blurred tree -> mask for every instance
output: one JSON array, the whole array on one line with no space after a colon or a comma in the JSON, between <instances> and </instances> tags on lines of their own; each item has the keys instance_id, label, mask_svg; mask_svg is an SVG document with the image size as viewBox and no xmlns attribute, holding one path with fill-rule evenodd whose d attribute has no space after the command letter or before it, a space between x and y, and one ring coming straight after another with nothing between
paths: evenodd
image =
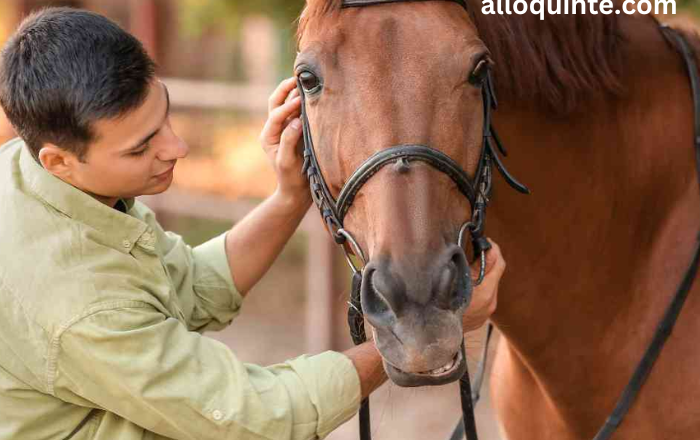
<instances>
[{"instance_id":1,"label":"blurred tree","mask_svg":"<svg viewBox=\"0 0 700 440\"><path fill-rule=\"evenodd\" d=\"M179 6L182 12L183 22L186 30L198 34L212 26L223 26L234 35L240 27L243 18L248 15L264 15L272 18L281 28L290 28L305 4L305 0L239 0L235 1L225 0L179 0Z\"/></svg>"},{"instance_id":2,"label":"blurred tree","mask_svg":"<svg viewBox=\"0 0 700 440\"><path fill-rule=\"evenodd\" d=\"M198 37L210 30L215 29L220 32L224 32L232 41L240 41L240 32L244 19L251 16L266 16L272 19L278 32L278 37L280 58L275 68L280 79L290 75L296 52L294 35L296 28L295 21L303 9L306 0L179 0L177 4L180 11L179 15L184 31L194 37Z\"/></svg>"},{"instance_id":3,"label":"blurred tree","mask_svg":"<svg viewBox=\"0 0 700 440\"><path fill-rule=\"evenodd\" d=\"M696 0L678 0L678 6L680 10L687 10L689 11L698 17L700 17L700 1Z\"/></svg>"}]
</instances>

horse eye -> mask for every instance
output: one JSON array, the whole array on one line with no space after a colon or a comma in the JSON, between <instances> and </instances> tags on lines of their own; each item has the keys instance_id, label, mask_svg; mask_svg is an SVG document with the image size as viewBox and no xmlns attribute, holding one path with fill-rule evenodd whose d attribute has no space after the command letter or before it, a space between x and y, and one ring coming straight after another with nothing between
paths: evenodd
<instances>
[{"instance_id":1,"label":"horse eye","mask_svg":"<svg viewBox=\"0 0 700 440\"><path fill-rule=\"evenodd\" d=\"M317 92L320 87L321 83L319 78L314 74L308 71L304 71L299 74L299 78L301 82L303 88L306 93L312 93Z\"/></svg>"},{"instance_id":2,"label":"horse eye","mask_svg":"<svg viewBox=\"0 0 700 440\"><path fill-rule=\"evenodd\" d=\"M473 72L471 74L469 78L469 82L475 86L479 87L483 84L486 79L490 65L489 61L486 59L482 59L477 65Z\"/></svg>"}]
</instances>

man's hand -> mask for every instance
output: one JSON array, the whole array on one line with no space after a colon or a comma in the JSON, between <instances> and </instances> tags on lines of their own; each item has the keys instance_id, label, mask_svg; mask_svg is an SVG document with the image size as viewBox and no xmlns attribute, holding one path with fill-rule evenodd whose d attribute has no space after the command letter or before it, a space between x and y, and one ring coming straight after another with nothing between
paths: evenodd
<instances>
[{"instance_id":1,"label":"man's hand","mask_svg":"<svg viewBox=\"0 0 700 440\"><path fill-rule=\"evenodd\" d=\"M481 327L490 317L496 311L498 290L500 280L506 268L506 264L498 245L489 239L489 241L492 245L492 249L486 252L486 272L484 280L479 286L475 286L473 293L472 300L463 317L463 330L466 332L475 330ZM476 260L472 265L471 269L472 275L472 279L477 279L479 274L480 266L480 260Z\"/></svg>"},{"instance_id":2,"label":"man's hand","mask_svg":"<svg viewBox=\"0 0 700 440\"><path fill-rule=\"evenodd\" d=\"M243 297L253 287L268 270L301 222L312 201L307 181L302 172L303 158L301 152L297 147L301 145L302 125L299 119L301 101L295 87L296 83L293 77L282 82L269 99L269 115L260 137L260 141L272 164L278 179L278 187L274 194L266 200L233 227L226 237L226 251L234 284Z\"/></svg>"},{"instance_id":3,"label":"man's hand","mask_svg":"<svg viewBox=\"0 0 700 440\"><path fill-rule=\"evenodd\" d=\"M277 194L285 201L297 206L308 208L311 202L311 198L307 181L301 170L303 165L302 144L302 124L299 118L301 109L301 102L296 85L296 78L289 78L281 83L271 96L269 100L268 119L261 133L260 141L275 171L278 181Z\"/></svg>"}]
</instances>

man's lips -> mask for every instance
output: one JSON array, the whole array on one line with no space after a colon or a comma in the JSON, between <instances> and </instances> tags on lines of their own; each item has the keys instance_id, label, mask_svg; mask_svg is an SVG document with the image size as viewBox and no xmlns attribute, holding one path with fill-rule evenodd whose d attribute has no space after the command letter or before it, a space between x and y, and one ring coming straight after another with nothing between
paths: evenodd
<instances>
[{"instance_id":1,"label":"man's lips","mask_svg":"<svg viewBox=\"0 0 700 440\"><path fill-rule=\"evenodd\" d=\"M154 176L157 178L163 178L169 175L174 169L175 168L175 164L173 164L170 168L163 172Z\"/></svg>"}]
</instances>

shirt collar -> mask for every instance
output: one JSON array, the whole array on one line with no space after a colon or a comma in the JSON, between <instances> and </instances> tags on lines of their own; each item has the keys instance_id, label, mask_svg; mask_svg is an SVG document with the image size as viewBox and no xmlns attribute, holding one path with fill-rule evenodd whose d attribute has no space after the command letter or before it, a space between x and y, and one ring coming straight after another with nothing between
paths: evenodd
<instances>
[{"instance_id":1,"label":"shirt collar","mask_svg":"<svg viewBox=\"0 0 700 440\"><path fill-rule=\"evenodd\" d=\"M128 213L123 213L100 202L93 197L56 177L44 169L32 156L27 147L23 145L20 157L20 168L23 180L27 185L29 191L66 216L97 231L96 238L104 244L125 253L130 253L137 241L148 228L147 224L129 214L134 205L134 198L122 200Z\"/></svg>"}]
</instances>

